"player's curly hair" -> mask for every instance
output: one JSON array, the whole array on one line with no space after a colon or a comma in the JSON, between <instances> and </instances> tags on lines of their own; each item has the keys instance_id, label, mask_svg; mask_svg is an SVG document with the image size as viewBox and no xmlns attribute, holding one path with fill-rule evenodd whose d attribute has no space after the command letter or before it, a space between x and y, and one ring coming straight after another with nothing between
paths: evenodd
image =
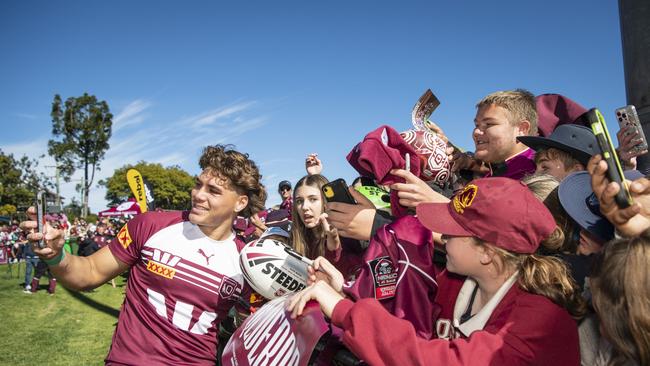
<instances>
[{"instance_id":1,"label":"player's curly hair","mask_svg":"<svg viewBox=\"0 0 650 366\"><path fill-rule=\"evenodd\" d=\"M266 190L264 186L261 182L262 177L256 164L249 158L248 154L241 153L235 150L233 145L215 145L205 147L200 158L199 163L201 169L207 170L213 175L217 177L226 179L233 189L239 193L248 197L248 205L240 213L243 217L248 217L264 209L267 196Z\"/></svg>"}]
</instances>

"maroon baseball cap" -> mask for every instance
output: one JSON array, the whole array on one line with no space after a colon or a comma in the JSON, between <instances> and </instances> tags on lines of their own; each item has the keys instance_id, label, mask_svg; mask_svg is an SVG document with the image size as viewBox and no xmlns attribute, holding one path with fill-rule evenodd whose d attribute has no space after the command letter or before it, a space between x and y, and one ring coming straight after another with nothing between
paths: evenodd
<instances>
[{"instance_id":1,"label":"maroon baseball cap","mask_svg":"<svg viewBox=\"0 0 650 366\"><path fill-rule=\"evenodd\" d=\"M478 238L508 251L518 253L534 253L538 247L540 242L551 234L556 226L554 218L542 202L534 196L524 184L517 180L500 177L492 177L473 180L459 193L455 195L449 203L423 203L417 206L416 210L418 218L423 225L434 232L455 236L469 236Z\"/></svg>"}]
</instances>

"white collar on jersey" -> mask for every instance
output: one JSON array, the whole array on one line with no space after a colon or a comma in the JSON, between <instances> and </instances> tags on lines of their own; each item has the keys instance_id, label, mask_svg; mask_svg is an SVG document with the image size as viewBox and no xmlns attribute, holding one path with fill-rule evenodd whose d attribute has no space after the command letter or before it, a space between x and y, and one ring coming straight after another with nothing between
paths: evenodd
<instances>
[{"instance_id":1,"label":"white collar on jersey","mask_svg":"<svg viewBox=\"0 0 650 366\"><path fill-rule=\"evenodd\" d=\"M465 281L457 297L454 308L453 319L453 326L461 332L465 337L469 337L474 331L482 330L497 306L516 281L519 273L515 272L509 279L505 281L499 289L490 300L486 303L484 307L471 318L460 325L460 318L466 310L468 306L474 290L477 285L476 281L468 277Z\"/></svg>"}]
</instances>

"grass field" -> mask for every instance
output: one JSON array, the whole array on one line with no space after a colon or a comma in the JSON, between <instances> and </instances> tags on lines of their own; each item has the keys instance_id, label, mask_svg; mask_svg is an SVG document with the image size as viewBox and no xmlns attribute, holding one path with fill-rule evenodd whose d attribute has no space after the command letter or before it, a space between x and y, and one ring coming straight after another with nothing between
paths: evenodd
<instances>
[{"instance_id":1,"label":"grass field","mask_svg":"<svg viewBox=\"0 0 650 366\"><path fill-rule=\"evenodd\" d=\"M0 365L103 365L103 361L108 351L125 289L125 279L121 277L116 278L117 288L112 288L110 284L106 284L91 292L71 292L59 285L54 295L49 295L46 290L48 280L46 276L41 278L41 288L36 294L24 294L22 284L24 280L25 263L20 263L20 273L17 264L12 264L11 275L8 271L8 265L0 265L0 308L2 312L0 319Z\"/></svg>"}]
</instances>

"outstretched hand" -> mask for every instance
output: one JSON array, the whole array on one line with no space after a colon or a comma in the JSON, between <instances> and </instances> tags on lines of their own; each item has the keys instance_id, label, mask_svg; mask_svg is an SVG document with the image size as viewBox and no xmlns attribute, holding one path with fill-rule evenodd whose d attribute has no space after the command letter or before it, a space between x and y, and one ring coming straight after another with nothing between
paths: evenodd
<instances>
[{"instance_id":1,"label":"outstretched hand","mask_svg":"<svg viewBox=\"0 0 650 366\"><path fill-rule=\"evenodd\" d=\"M445 203L449 202L449 199L441 194L435 191L425 182L407 170L399 169L394 169L389 173L404 179L406 183L395 183L390 186L391 190L395 190L399 192L397 194L400 204L406 207L415 207L423 202L436 202Z\"/></svg>"},{"instance_id":2,"label":"outstretched hand","mask_svg":"<svg viewBox=\"0 0 650 366\"><path fill-rule=\"evenodd\" d=\"M648 152L648 150L638 150L634 148L643 142L639 132L634 126L628 126L630 127L620 129L617 133L617 137L619 144L617 151L620 160L626 169L636 169L636 157L644 154Z\"/></svg>"},{"instance_id":3,"label":"outstretched hand","mask_svg":"<svg viewBox=\"0 0 650 366\"><path fill-rule=\"evenodd\" d=\"M311 285L319 281L323 281L327 283L336 291L341 293L344 282L344 278L341 272L336 269L328 260L321 256L318 256L308 268L308 280L307 284Z\"/></svg>"},{"instance_id":4,"label":"outstretched hand","mask_svg":"<svg viewBox=\"0 0 650 366\"><path fill-rule=\"evenodd\" d=\"M606 175L608 167L606 162L600 155L596 155L590 159L587 169L591 175L591 183L593 191L600 203L600 211L608 220L614 224L619 233L627 237L637 236L650 228L650 181L646 178L640 178L632 182L629 186L629 190L635 203L623 210L616 204L615 197L621 188L617 182L610 182Z\"/></svg>"},{"instance_id":5,"label":"outstretched hand","mask_svg":"<svg viewBox=\"0 0 650 366\"><path fill-rule=\"evenodd\" d=\"M344 298L340 293L336 292L333 288L323 281L318 281L288 299L288 303L287 310L291 312L291 317L294 319L302 315L304 308L308 301L315 300L320 304L321 310L325 316L331 318L334 309L338 302Z\"/></svg>"},{"instance_id":6,"label":"outstretched hand","mask_svg":"<svg viewBox=\"0 0 650 366\"><path fill-rule=\"evenodd\" d=\"M308 175L310 175L321 174L323 167L321 160L318 158L318 154L317 153L313 153L308 155L305 161L305 167Z\"/></svg>"},{"instance_id":7,"label":"outstretched hand","mask_svg":"<svg viewBox=\"0 0 650 366\"><path fill-rule=\"evenodd\" d=\"M334 226L329 224L328 219L328 213L322 213L319 218L319 220L322 229L326 236L327 240L327 249L330 251L334 251L338 250L341 246L340 237L339 239L338 230Z\"/></svg>"},{"instance_id":8,"label":"outstretched hand","mask_svg":"<svg viewBox=\"0 0 650 366\"><path fill-rule=\"evenodd\" d=\"M31 243L34 253L43 259L51 259L57 256L61 251L65 242L64 238L64 234L62 230L58 230L54 228L48 223L45 224L43 233L37 232L38 228L38 224L36 220L36 209L33 207L29 207L27 213L29 220L20 223L20 228L25 231L30 232L27 236L27 240ZM45 240L45 248L39 248L38 243L43 237Z\"/></svg>"},{"instance_id":9,"label":"outstretched hand","mask_svg":"<svg viewBox=\"0 0 650 366\"><path fill-rule=\"evenodd\" d=\"M370 200L353 188L349 186L349 191L352 196L356 200L357 204L351 204L335 202L331 202L327 204L327 211L330 224L338 229L339 234L345 237L360 240L370 240L372 226L376 212L375 206Z\"/></svg>"}]
</instances>

